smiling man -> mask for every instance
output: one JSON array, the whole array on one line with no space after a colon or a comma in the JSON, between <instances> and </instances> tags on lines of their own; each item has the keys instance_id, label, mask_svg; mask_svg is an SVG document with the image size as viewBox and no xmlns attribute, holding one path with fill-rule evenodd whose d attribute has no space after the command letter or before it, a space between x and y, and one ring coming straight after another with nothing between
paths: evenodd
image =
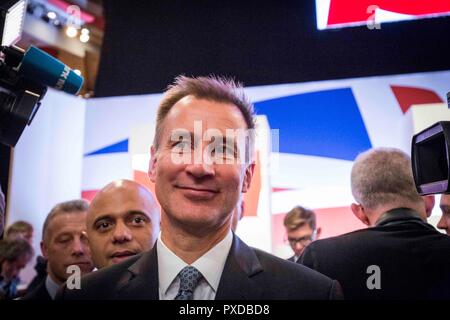
<instances>
[{"instance_id":1,"label":"smiling man","mask_svg":"<svg viewBox=\"0 0 450 320\"><path fill-rule=\"evenodd\" d=\"M67 279L71 274L66 272L70 266L74 265L78 266L82 276L92 271L94 267L92 262L86 234L86 218L88 206L87 202L83 200L74 200L61 203L55 206L48 215L44 223L42 236L41 247L42 254L48 260L47 267L48 274L45 280L34 290L26 295L24 299L31 300L47 300L54 299L59 288Z\"/></svg>"},{"instance_id":2,"label":"smiling man","mask_svg":"<svg viewBox=\"0 0 450 320\"><path fill-rule=\"evenodd\" d=\"M155 242L159 232L160 215L158 206L151 192L141 185L133 181L127 180L118 180L109 184L97 193L90 206L88 211L87 222L87 231L93 260L96 267L100 269L120 262L132 256L151 249Z\"/></svg>"},{"instance_id":3,"label":"smiling man","mask_svg":"<svg viewBox=\"0 0 450 320\"><path fill-rule=\"evenodd\" d=\"M329 278L298 264L291 263L259 250L250 248L232 232L232 217L241 195L249 190L254 168L253 158L254 120L253 107L243 93L242 87L231 80L217 77L204 77L192 78L180 76L165 94L158 109L155 136L151 152L149 177L155 184L156 195L162 208L160 237L151 251L99 271L82 279L81 290L70 290L66 287L61 293L66 299L143 299L182 300L297 299L332 299L341 297L339 284Z\"/></svg>"}]
</instances>

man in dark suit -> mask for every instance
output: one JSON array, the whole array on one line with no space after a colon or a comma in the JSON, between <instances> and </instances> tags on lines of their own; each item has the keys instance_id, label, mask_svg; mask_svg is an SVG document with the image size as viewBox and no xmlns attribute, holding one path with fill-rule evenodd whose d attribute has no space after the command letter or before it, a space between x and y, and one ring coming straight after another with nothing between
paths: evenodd
<instances>
[{"instance_id":1,"label":"man in dark suit","mask_svg":"<svg viewBox=\"0 0 450 320\"><path fill-rule=\"evenodd\" d=\"M91 272L94 266L91 258L86 233L86 220L88 204L85 200L76 200L68 201L55 205L47 216L43 226L41 246L41 250L47 261L47 267L48 275L32 290L31 290L24 296L23 300L50 300L54 299L60 287L69 277L68 268L75 266L79 271L81 275Z\"/></svg>"},{"instance_id":2,"label":"man in dark suit","mask_svg":"<svg viewBox=\"0 0 450 320\"><path fill-rule=\"evenodd\" d=\"M154 248L149 252L91 274L82 280L80 290L70 290L65 287L61 293L62 298L71 299L150 299L173 300L252 299L333 299L341 297L339 283L302 266L288 262L261 251L250 248L231 232L232 215L241 195L249 189L254 167L253 156L255 123L252 106L243 95L242 88L232 81L221 78L211 77L190 78L182 76L178 78L165 94L158 110L154 142L151 151L149 177L155 184L156 195L162 210L160 235Z\"/></svg>"},{"instance_id":3,"label":"man in dark suit","mask_svg":"<svg viewBox=\"0 0 450 320\"><path fill-rule=\"evenodd\" d=\"M300 260L301 263L339 281L343 288L346 299L409 299L450 298L450 237L443 235L426 222L427 213L424 201L417 193L413 181L410 158L403 152L396 149L379 148L370 150L358 156L352 168L351 179L352 192L357 203L352 204L351 208L356 217L370 227L329 239L319 240L307 247Z\"/></svg>"},{"instance_id":4,"label":"man in dark suit","mask_svg":"<svg viewBox=\"0 0 450 320\"><path fill-rule=\"evenodd\" d=\"M215 300L263 300L286 299L342 299L341 289L338 283L314 271L297 264L290 263L259 250L249 247L234 234L233 243L225 264L215 296ZM154 300L160 299L158 284L159 273L158 264L158 254L156 247L151 251L131 258L119 264L99 270L82 278L81 290L70 290L66 288L60 293L62 299L81 300L116 299L123 300L134 299L139 300L143 299Z\"/></svg>"}]
</instances>

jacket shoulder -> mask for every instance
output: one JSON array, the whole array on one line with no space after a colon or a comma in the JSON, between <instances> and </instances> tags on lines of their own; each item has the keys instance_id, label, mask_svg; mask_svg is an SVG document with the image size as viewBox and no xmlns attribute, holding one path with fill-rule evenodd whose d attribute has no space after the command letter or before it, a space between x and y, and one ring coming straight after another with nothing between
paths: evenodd
<instances>
[{"instance_id":1,"label":"jacket shoulder","mask_svg":"<svg viewBox=\"0 0 450 320\"><path fill-rule=\"evenodd\" d=\"M32 290L27 293L21 300L51 300L51 298L47 290L45 283L45 277L44 280L37 286Z\"/></svg>"},{"instance_id":2,"label":"jacket shoulder","mask_svg":"<svg viewBox=\"0 0 450 320\"><path fill-rule=\"evenodd\" d=\"M60 289L56 297L56 300L79 300L104 299L106 300L115 298L115 295L120 287L132 276L128 268L143 256L141 254L134 257L132 257L118 264L114 265L89 273L81 278L80 287L71 289L68 287L67 283Z\"/></svg>"},{"instance_id":3,"label":"jacket shoulder","mask_svg":"<svg viewBox=\"0 0 450 320\"><path fill-rule=\"evenodd\" d=\"M261 276L264 276L267 280L271 279L272 286L279 290L285 291L285 299L316 299L320 300L333 299L342 299L342 294L339 283L332 279L303 265L282 259L258 249L254 249L263 269Z\"/></svg>"}]
</instances>

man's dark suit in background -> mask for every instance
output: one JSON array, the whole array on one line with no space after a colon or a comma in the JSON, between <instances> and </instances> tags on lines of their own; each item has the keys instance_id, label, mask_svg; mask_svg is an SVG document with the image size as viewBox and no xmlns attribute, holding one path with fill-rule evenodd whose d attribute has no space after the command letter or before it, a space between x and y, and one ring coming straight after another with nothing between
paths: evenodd
<instances>
[{"instance_id":1,"label":"man's dark suit in background","mask_svg":"<svg viewBox=\"0 0 450 320\"><path fill-rule=\"evenodd\" d=\"M346 299L411 299L450 298L450 238L440 233L430 225L426 223L427 213L431 208L417 192L413 178L410 156L401 150L393 148L373 148L358 155L353 164L351 172L351 188L355 202L350 205L354 215L370 228L313 243L304 252L299 262L339 281L342 286Z\"/></svg>"},{"instance_id":2,"label":"man's dark suit in background","mask_svg":"<svg viewBox=\"0 0 450 320\"><path fill-rule=\"evenodd\" d=\"M44 300L48 300L48 301L52 300L46 287L46 284L45 277L34 289L29 291L22 299L25 300L40 300L40 301Z\"/></svg>"},{"instance_id":3,"label":"man's dark suit in background","mask_svg":"<svg viewBox=\"0 0 450 320\"><path fill-rule=\"evenodd\" d=\"M353 232L337 237L316 241L307 248L299 262L339 281L342 285L346 299L398 299L427 298L450 298L450 237L439 232L430 225L422 221L418 214L408 209L400 208L391 211L384 215L382 220L374 227ZM376 282L375 277L376 271L367 271L370 266L379 267L380 282L380 289L375 288L369 289Z\"/></svg>"},{"instance_id":4,"label":"man's dark suit in background","mask_svg":"<svg viewBox=\"0 0 450 320\"><path fill-rule=\"evenodd\" d=\"M45 280L47 276L47 261L44 257L39 255L36 259L36 263L34 267L35 271L36 271L36 275L32 280L28 286L27 288L27 292L31 292L33 291L39 286L43 283L45 283Z\"/></svg>"}]
</instances>

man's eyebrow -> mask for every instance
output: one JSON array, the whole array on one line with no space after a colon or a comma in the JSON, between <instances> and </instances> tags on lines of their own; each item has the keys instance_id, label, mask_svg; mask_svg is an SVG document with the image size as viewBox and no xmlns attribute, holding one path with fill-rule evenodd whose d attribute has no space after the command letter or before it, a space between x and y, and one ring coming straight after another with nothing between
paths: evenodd
<instances>
[{"instance_id":1,"label":"man's eyebrow","mask_svg":"<svg viewBox=\"0 0 450 320\"><path fill-rule=\"evenodd\" d=\"M57 235L53 238L56 239L66 236L72 236L72 233L67 231L64 231L64 232L57 234L55 234Z\"/></svg>"},{"instance_id":2,"label":"man's eyebrow","mask_svg":"<svg viewBox=\"0 0 450 320\"><path fill-rule=\"evenodd\" d=\"M150 215L143 211L139 210L130 210L125 213L125 215L126 217L134 215L143 215L147 217L148 219L152 219L150 217Z\"/></svg>"},{"instance_id":3,"label":"man's eyebrow","mask_svg":"<svg viewBox=\"0 0 450 320\"><path fill-rule=\"evenodd\" d=\"M237 140L234 136L230 137L229 137L225 135L218 136L212 135L209 140L209 141L206 142L211 142L220 143L224 145L232 148L236 148L237 146Z\"/></svg>"},{"instance_id":4,"label":"man's eyebrow","mask_svg":"<svg viewBox=\"0 0 450 320\"><path fill-rule=\"evenodd\" d=\"M441 210L449 210L450 209L450 205L440 205Z\"/></svg>"},{"instance_id":5,"label":"man's eyebrow","mask_svg":"<svg viewBox=\"0 0 450 320\"><path fill-rule=\"evenodd\" d=\"M188 131L185 129L174 129L168 137L167 140L169 142L179 141L179 139L180 137L184 139L189 138L193 140L194 139L194 135L193 133ZM176 138L176 140L172 139L175 138Z\"/></svg>"}]
</instances>

